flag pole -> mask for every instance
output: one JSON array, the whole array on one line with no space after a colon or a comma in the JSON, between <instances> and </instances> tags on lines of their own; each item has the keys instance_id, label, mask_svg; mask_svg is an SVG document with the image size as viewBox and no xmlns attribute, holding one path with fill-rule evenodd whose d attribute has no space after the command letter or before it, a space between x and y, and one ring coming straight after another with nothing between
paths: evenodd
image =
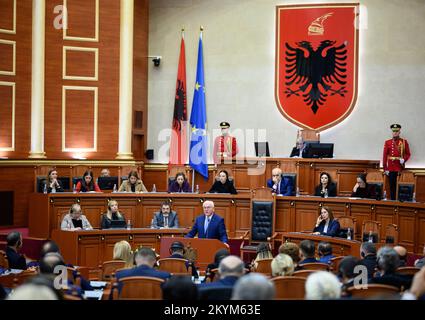
<instances>
[{"instance_id":1,"label":"flag pole","mask_svg":"<svg viewBox=\"0 0 425 320\"><path fill-rule=\"evenodd\" d=\"M195 171L196 170L192 169L192 193L194 193L194 185L195 175Z\"/></svg>"}]
</instances>

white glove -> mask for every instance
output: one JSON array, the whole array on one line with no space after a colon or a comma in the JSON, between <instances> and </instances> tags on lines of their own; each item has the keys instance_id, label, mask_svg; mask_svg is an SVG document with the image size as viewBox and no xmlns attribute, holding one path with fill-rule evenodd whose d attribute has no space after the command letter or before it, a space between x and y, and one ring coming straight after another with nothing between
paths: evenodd
<instances>
[{"instance_id":1,"label":"white glove","mask_svg":"<svg viewBox=\"0 0 425 320\"><path fill-rule=\"evenodd\" d=\"M384 174L388 176L389 175L389 171L387 169L386 171L385 169Z\"/></svg>"},{"instance_id":2,"label":"white glove","mask_svg":"<svg viewBox=\"0 0 425 320\"><path fill-rule=\"evenodd\" d=\"M405 160L403 158L399 160L400 162L400 164L404 164Z\"/></svg>"}]
</instances>

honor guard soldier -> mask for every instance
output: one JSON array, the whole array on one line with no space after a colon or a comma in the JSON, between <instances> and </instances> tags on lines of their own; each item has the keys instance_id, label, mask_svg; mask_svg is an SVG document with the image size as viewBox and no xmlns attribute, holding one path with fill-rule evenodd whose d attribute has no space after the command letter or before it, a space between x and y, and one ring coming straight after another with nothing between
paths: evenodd
<instances>
[{"instance_id":1,"label":"honor guard soldier","mask_svg":"<svg viewBox=\"0 0 425 320\"><path fill-rule=\"evenodd\" d=\"M220 122L221 131L221 135L215 139L213 153L214 163L217 164L221 163L221 159L231 159L237 155L238 151L236 138L229 135L229 130L230 124L227 122Z\"/></svg>"},{"instance_id":2,"label":"honor guard soldier","mask_svg":"<svg viewBox=\"0 0 425 320\"><path fill-rule=\"evenodd\" d=\"M383 167L385 174L389 177L390 189L391 200L396 200L397 181L397 177L404 168L406 161L408 161L411 155L409 145L407 140L400 138L400 133L401 125L397 124L392 124L390 127L392 131L393 138L385 141L383 155Z\"/></svg>"}]
</instances>

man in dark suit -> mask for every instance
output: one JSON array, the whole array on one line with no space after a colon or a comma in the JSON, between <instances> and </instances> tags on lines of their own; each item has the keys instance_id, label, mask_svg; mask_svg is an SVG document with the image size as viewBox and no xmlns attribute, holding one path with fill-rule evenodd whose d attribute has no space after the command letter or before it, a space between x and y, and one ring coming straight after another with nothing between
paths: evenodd
<instances>
[{"instance_id":1,"label":"man in dark suit","mask_svg":"<svg viewBox=\"0 0 425 320\"><path fill-rule=\"evenodd\" d=\"M179 228L179 225L177 213L175 211L171 211L171 207L169 202L163 202L161 206L161 210L160 211L155 213L153 219L152 228Z\"/></svg>"},{"instance_id":2,"label":"man in dark suit","mask_svg":"<svg viewBox=\"0 0 425 320\"><path fill-rule=\"evenodd\" d=\"M218 272L220 277L218 281L207 283L203 283L198 285L199 293L201 299L215 300L216 299L230 299L231 294L232 290L236 283L244 274L244 263L239 257L235 256L229 256L220 261Z\"/></svg>"},{"instance_id":3,"label":"man in dark suit","mask_svg":"<svg viewBox=\"0 0 425 320\"><path fill-rule=\"evenodd\" d=\"M279 195L290 196L294 195L293 192L294 188L293 183L291 178L282 176L282 170L279 168L274 168L272 171L272 178L267 180L267 187L272 189L272 192Z\"/></svg>"},{"instance_id":4,"label":"man in dark suit","mask_svg":"<svg viewBox=\"0 0 425 320\"><path fill-rule=\"evenodd\" d=\"M302 260L298 263L299 267L306 263L316 263L318 262L315 257L315 245L313 241L309 240L304 240L300 242L299 250L300 254L300 258Z\"/></svg>"},{"instance_id":5,"label":"man in dark suit","mask_svg":"<svg viewBox=\"0 0 425 320\"><path fill-rule=\"evenodd\" d=\"M14 269L27 270L27 264L24 255L19 254L19 250L21 249L23 244L21 232L13 231L7 235L6 239L7 243L6 254L8 261L10 269Z\"/></svg>"},{"instance_id":6,"label":"man in dark suit","mask_svg":"<svg viewBox=\"0 0 425 320\"><path fill-rule=\"evenodd\" d=\"M221 241L227 245L228 239L226 229L223 218L214 213L214 205L213 201L207 200L203 204L204 215L197 217L193 226L191 230L185 237L189 238L193 238L198 234L198 238L217 239Z\"/></svg>"},{"instance_id":7,"label":"man in dark suit","mask_svg":"<svg viewBox=\"0 0 425 320\"><path fill-rule=\"evenodd\" d=\"M367 268L368 274L368 278L372 278L375 272L376 272L377 264L377 258L376 254L377 252L375 244L374 244L370 242L363 242L360 249L360 254L362 258L359 263Z\"/></svg>"},{"instance_id":8,"label":"man in dark suit","mask_svg":"<svg viewBox=\"0 0 425 320\"><path fill-rule=\"evenodd\" d=\"M116 275L119 287L119 291L121 291L122 285L121 279L127 277L137 276L152 277L159 278L165 280L171 277L171 274L167 272L158 271L153 268L156 262L156 256L154 251L150 248L141 247L135 254L136 267L131 269L125 269L117 272Z\"/></svg>"}]
</instances>

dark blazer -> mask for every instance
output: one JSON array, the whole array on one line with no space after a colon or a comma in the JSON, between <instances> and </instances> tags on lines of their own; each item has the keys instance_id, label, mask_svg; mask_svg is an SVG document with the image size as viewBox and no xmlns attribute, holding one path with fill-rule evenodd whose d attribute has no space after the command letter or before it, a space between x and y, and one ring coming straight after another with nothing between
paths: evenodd
<instances>
[{"instance_id":1,"label":"dark blazer","mask_svg":"<svg viewBox=\"0 0 425 320\"><path fill-rule=\"evenodd\" d=\"M369 282L369 283L382 284L395 286L399 288L403 287L405 289L409 289L412 283L413 276L405 275L394 273L390 274L385 274L382 276L377 277L373 277Z\"/></svg>"},{"instance_id":2,"label":"dark blazer","mask_svg":"<svg viewBox=\"0 0 425 320\"><path fill-rule=\"evenodd\" d=\"M220 279L220 280L208 283L202 283L198 285L198 287L201 291L202 290L209 288L228 287L233 287L239 279L239 277L233 276L228 276L223 279Z\"/></svg>"},{"instance_id":3,"label":"dark blazer","mask_svg":"<svg viewBox=\"0 0 425 320\"><path fill-rule=\"evenodd\" d=\"M107 229L111 228L111 221L114 220L120 220L125 221L125 219L123 215L120 216L122 217L118 217L118 216L113 214L112 216L112 220L108 218L106 214L104 214L102 215L101 224L101 229Z\"/></svg>"},{"instance_id":4,"label":"dark blazer","mask_svg":"<svg viewBox=\"0 0 425 320\"><path fill-rule=\"evenodd\" d=\"M329 221L327 232L324 232L324 229L326 222L324 219L319 225L319 226L314 228L313 232L320 232L321 235L330 236L334 237L334 236L338 235L340 229L340 225L338 221L334 219Z\"/></svg>"},{"instance_id":5,"label":"dark blazer","mask_svg":"<svg viewBox=\"0 0 425 320\"><path fill-rule=\"evenodd\" d=\"M290 157L303 157L305 152L305 147L302 149L298 149L297 147L293 147L292 151L291 152Z\"/></svg>"},{"instance_id":6,"label":"dark blazer","mask_svg":"<svg viewBox=\"0 0 425 320\"><path fill-rule=\"evenodd\" d=\"M164 227L164 216L162 212L156 212L154 215L152 226L152 227L157 228ZM169 214L168 219L168 227L171 228L179 228L179 223L177 213L173 211L172 210Z\"/></svg>"},{"instance_id":7,"label":"dark blazer","mask_svg":"<svg viewBox=\"0 0 425 320\"><path fill-rule=\"evenodd\" d=\"M177 181L173 181L169 184L168 191L168 192L172 193L171 192L175 193L182 192L191 192L191 189L189 184L185 179L181 188Z\"/></svg>"},{"instance_id":8,"label":"dark blazer","mask_svg":"<svg viewBox=\"0 0 425 320\"><path fill-rule=\"evenodd\" d=\"M208 226L207 234L204 232L205 216L204 214L196 218L193 226L189 233L184 237L188 238L194 238L196 234L200 238L217 239L227 244L228 239L224 222L223 218L214 213Z\"/></svg>"},{"instance_id":9,"label":"dark blazer","mask_svg":"<svg viewBox=\"0 0 425 320\"><path fill-rule=\"evenodd\" d=\"M159 278L165 280L166 280L171 277L171 273L155 270L155 269L145 265L141 265L139 266L134 268L121 270L116 273L116 278L118 282L118 287L120 292L123 284L120 280L121 278L128 277L139 276L152 277Z\"/></svg>"},{"instance_id":10,"label":"dark blazer","mask_svg":"<svg viewBox=\"0 0 425 320\"><path fill-rule=\"evenodd\" d=\"M215 181L213 185L209 191L211 193L224 193L237 194L237 192L233 184L233 183L228 180L227 180L225 184L223 184L219 181Z\"/></svg>"},{"instance_id":11,"label":"dark blazer","mask_svg":"<svg viewBox=\"0 0 425 320\"><path fill-rule=\"evenodd\" d=\"M273 193L274 192L277 194L285 196L290 196L294 195L294 191L293 193L294 187L292 181L293 180L288 177L283 176L281 180L280 181L280 186L278 190L273 188L274 184L272 180L273 179L268 179L267 182L267 187L273 189ZM279 191L279 192L276 191L280 190Z\"/></svg>"},{"instance_id":12,"label":"dark blazer","mask_svg":"<svg viewBox=\"0 0 425 320\"><path fill-rule=\"evenodd\" d=\"M351 197L366 198L370 198L375 199L376 197L376 193L372 185L366 184L366 187L364 188L357 188L356 192L352 192Z\"/></svg>"},{"instance_id":13,"label":"dark blazer","mask_svg":"<svg viewBox=\"0 0 425 320\"><path fill-rule=\"evenodd\" d=\"M298 263L299 266L302 266L303 264L310 263L318 263L319 261L317 259L313 258L307 258L303 260ZM299 269L302 270L302 268Z\"/></svg>"},{"instance_id":14,"label":"dark blazer","mask_svg":"<svg viewBox=\"0 0 425 320\"><path fill-rule=\"evenodd\" d=\"M337 193L336 186L336 184L332 182L329 186L328 184L328 197L336 197ZM314 195L316 196L320 196L324 197L324 194L322 194L322 186L320 183L319 185L315 187L315 191Z\"/></svg>"},{"instance_id":15,"label":"dark blazer","mask_svg":"<svg viewBox=\"0 0 425 320\"><path fill-rule=\"evenodd\" d=\"M24 256L16 252L13 248L7 246L6 250L6 254L8 261L10 270L11 269L15 269L26 270L27 268L26 260Z\"/></svg>"},{"instance_id":16,"label":"dark blazer","mask_svg":"<svg viewBox=\"0 0 425 320\"><path fill-rule=\"evenodd\" d=\"M377 256L375 255L368 255L361 260L360 259L360 264L366 266L368 273L368 278L373 278L375 272L377 267Z\"/></svg>"},{"instance_id":17,"label":"dark blazer","mask_svg":"<svg viewBox=\"0 0 425 320\"><path fill-rule=\"evenodd\" d=\"M58 192L64 192L63 186L61 182L62 181L57 180L57 181L59 185L59 187L57 187L55 191ZM52 188L50 187L50 183L46 182L47 190L48 193L51 193L52 192Z\"/></svg>"}]
</instances>

